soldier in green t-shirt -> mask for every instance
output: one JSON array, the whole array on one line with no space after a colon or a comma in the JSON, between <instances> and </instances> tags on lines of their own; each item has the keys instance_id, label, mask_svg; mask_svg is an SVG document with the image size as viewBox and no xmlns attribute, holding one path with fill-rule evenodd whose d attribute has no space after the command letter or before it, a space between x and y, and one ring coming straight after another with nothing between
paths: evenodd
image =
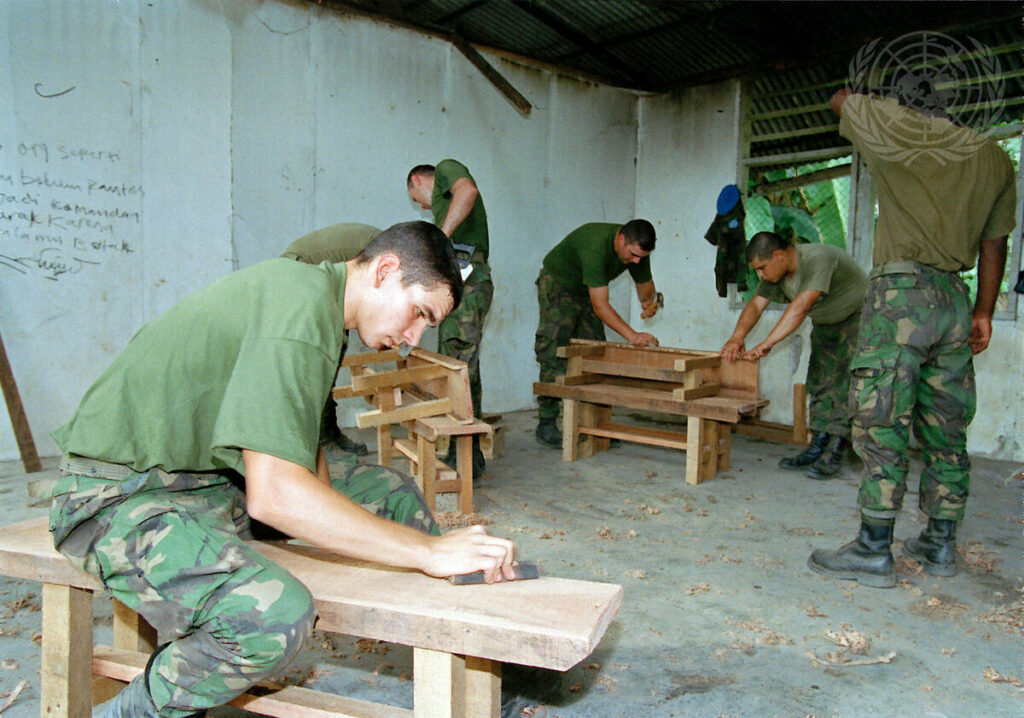
<instances>
[{"instance_id":1,"label":"soldier in green t-shirt","mask_svg":"<svg viewBox=\"0 0 1024 718\"><path fill-rule=\"evenodd\" d=\"M767 355L775 345L796 330L808 315L813 323L806 383L810 400L810 428L814 433L811 445L802 453L780 460L780 467L793 470L808 467L807 476L816 479L829 479L837 474L850 437L849 396L849 369L854 349L868 277L847 252L837 247L821 244L791 244L773 232L760 232L752 237L746 249L747 260L761 279L755 294L742 311L732 334L721 349L723 360L730 362L741 356L754 360ZM768 336L751 350L745 351L744 340L771 301L789 304Z\"/></svg>"},{"instance_id":2,"label":"soldier in green t-shirt","mask_svg":"<svg viewBox=\"0 0 1024 718\"><path fill-rule=\"evenodd\" d=\"M494 290L489 262L489 238L486 211L475 180L464 165L454 159L444 159L436 165L417 165L407 174L407 190L410 198L424 209L431 210L435 224L456 244L472 247L471 272L466 278L462 304L441 323L438 334L438 353L467 362L474 415L478 418L482 416L482 387L479 364L484 322L492 301ZM477 436L473 436L474 476L481 476L486 467ZM445 460L451 466L455 465L455 442L451 442L449 453Z\"/></svg>"},{"instance_id":3,"label":"soldier in green t-shirt","mask_svg":"<svg viewBox=\"0 0 1024 718\"><path fill-rule=\"evenodd\" d=\"M552 382L558 374L565 374L565 360L556 356L557 347L567 345L571 338L604 339L604 326L610 327L635 346L658 346L657 338L647 333L634 331L609 304L609 283L627 269L634 280L644 319L654 316L659 307L648 256L654 251L656 240L654 227L647 220L635 219L622 225L611 223L587 223L569 234L545 256L537 282L540 317L535 340L535 352L540 368L540 382ZM560 401L553 397L538 397L539 417L536 436L540 442L554 448L560 447L562 438L556 424Z\"/></svg>"},{"instance_id":4,"label":"soldier in green t-shirt","mask_svg":"<svg viewBox=\"0 0 1024 718\"><path fill-rule=\"evenodd\" d=\"M956 529L964 515L971 482L965 432L977 409L972 355L987 348L992 332L992 315L1004 273L1008 233L1015 227L1016 184L1010 156L989 137L940 116L930 116L881 97L857 94L845 88L834 95L830 105L840 117L840 134L851 140L869 169L878 198L878 217L871 272L851 374L852 445L866 466L858 496L862 524L856 538L836 550L815 549L807 562L812 570L836 578L855 580L867 586L890 587L896 583L892 545L895 520L905 495L911 429L919 441L924 467L919 480L919 507L929 520L921 535L903 542L903 552L934 576L953 576L956 572ZM957 274L974 266L977 260L977 295L972 308L967 286ZM936 108L945 107L944 98L924 96Z\"/></svg>"},{"instance_id":5,"label":"soldier in green t-shirt","mask_svg":"<svg viewBox=\"0 0 1024 718\"><path fill-rule=\"evenodd\" d=\"M349 261L358 255L362 250L381 230L370 225L358 223L339 223L306 234L291 243L281 256L309 264L318 264L324 261L335 263ZM352 440L341 431L337 422L337 401L329 394L322 414L320 444L326 446L335 445L344 452L360 456L367 456L368 450L364 443Z\"/></svg>"},{"instance_id":6,"label":"soldier in green t-shirt","mask_svg":"<svg viewBox=\"0 0 1024 718\"><path fill-rule=\"evenodd\" d=\"M438 324L461 299L462 280L449 240L430 222L409 222L385 230L354 259L344 263L309 265L279 257L236 272L198 291L145 325L87 392L70 422L52 433L64 456L49 518L56 548L154 627L163 641L141 674L96 714L109 718L197 717L283 670L309 636L316 612L309 590L249 544L251 517L298 539L354 558L416 569L437 577L483 570L489 582L512 577L513 544L476 526L441 534L412 478L389 468L359 464L353 456L340 475L331 476L317 441L319 412L333 383L347 330L355 329L366 346L382 349L417 343L426 326Z\"/></svg>"}]
</instances>

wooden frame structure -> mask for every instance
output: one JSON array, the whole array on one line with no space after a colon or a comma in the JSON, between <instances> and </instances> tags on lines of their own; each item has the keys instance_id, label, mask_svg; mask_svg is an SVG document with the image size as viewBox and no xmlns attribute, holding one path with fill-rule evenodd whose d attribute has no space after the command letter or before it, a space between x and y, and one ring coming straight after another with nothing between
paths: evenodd
<instances>
[{"instance_id":1,"label":"wooden frame structure","mask_svg":"<svg viewBox=\"0 0 1024 718\"><path fill-rule=\"evenodd\" d=\"M474 419L467 363L426 350L414 349L405 357L396 350L369 352L344 357L342 365L350 369L352 377L351 385L333 388L332 394L336 400L362 396L376 408L356 416L358 428L375 427L377 432L378 462L389 467L398 452L410 461L410 472L416 479L431 510L436 510L436 493L457 493L459 510L463 513L473 512L472 493L473 489L472 436L491 433L491 425ZM438 440L445 436L456 441L456 469L452 470L435 457ZM393 436L394 424L402 425L408 434L403 437ZM396 369L382 369L374 365L395 362Z\"/></svg>"},{"instance_id":2,"label":"wooden frame structure","mask_svg":"<svg viewBox=\"0 0 1024 718\"><path fill-rule=\"evenodd\" d=\"M488 586L456 586L420 573L346 560L322 549L282 542L252 542L253 546L294 575L311 591L318 611L316 629L413 646L414 676L412 710L293 686L278 688L262 686L231 701L231 705L262 715L303 718L500 718L501 662L566 670L586 658L594 650L621 606L623 591L619 585L548 577ZM103 590L98 580L78 570L54 549L45 517L6 527L0 534L0 574L43 583L40 715L51 718L89 718L93 704L107 699L142 671L157 641L154 632L133 610L114 602L114 646L93 646L93 592Z\"/></svg>"},{"instance_id":3,"label":"wooden frame structure","mask_svg":"<svg viewBox=\"0 0 1024 718\"><path fill-rule=\"evenodd\" d=\"M572 461L607 449L611 438L686 451L686 482L692 485L713 477L719 468L728 469L730 459L731 429L745 417L752 417L770 402L758 396L758 366L756 362L741 360L725 364L717 352L667 348L644 348L618 343L573 339L569 346L558 348L559 355L567 359L567 372L553 383L534 383L534 394L563 398L563 461ZM613 406L687 416L686 434L611 423L611 410Z\"/></svg>"}]
</instances>

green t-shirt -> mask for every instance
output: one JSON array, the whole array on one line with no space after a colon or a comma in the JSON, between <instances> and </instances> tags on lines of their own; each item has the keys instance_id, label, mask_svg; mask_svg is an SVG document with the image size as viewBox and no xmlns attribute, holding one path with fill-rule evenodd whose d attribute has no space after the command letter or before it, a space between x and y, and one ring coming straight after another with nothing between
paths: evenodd
<instances>
[{"instance_id":1,"label":"green t-shirt","mask_svg":"<svg viewBox=\"0 0 1024 718\"><path fill-rule=\"evenodd\" d=\"M896 100L857 94L847 97L842 107L840 133L852 141L869 167L878 197L879 215L875 238L873 261L875 266L888 262L914 260L943 271L954 272L974 267L981 241L997 239L1009 234L1015 226L1016 187L1012 164L1007 154L990 138L941 118L929 118L899 105Z\"/></svg>"},{"instance_id":2,"label":"green t-shirt","mask_svg":"<svg viewBox=\"0 0 1024 718\"><path fill-rule=\"evenodd\" d=\"M310 264L318 264L324 261L333 263L346 262L354 258L382 230L369 225L357 223L341 223L313 231L297 239L286 248L281 256Z\"/></svg>"},{"instance_id":3,"label":"green t-shirt","mask_svg":"<svg viewBox=\"0 0 1024 718\"><path fill-rule=\"evenodd\" d=\"M587 295L589 288L605 286L627 269L636 284L646 283L652 280L649 256L642 259L639 263L626 265L619 258L614 249L614 239L622 225L613 223L587 223L574 230L549 252L543 260L543 268L566 289L575 294Z\"/></svg>"},{"instance_id":4,"label":"green t-shirt","mask_svg":"<svg viewBox=\"0 0 1024 718\"><path fill-rule=\"evenodd\" d=\"M345 338L343 305L346 270L345 264L309 265L278 257L231 274L198 291L142 327L119 356L86 393L70 422L52 432L53 438L64 453L126 465L139 472L156 466L170 472L234 469L244 474L242 447L285 459L315 472L320 414L334 379Z\"/></svg>"},{"instance_id":5,"label":"green t-shirt","mask_svg":"<svg viewBox=\"0 0 1024 718\"><path fill-rule=\"evenodd\" d=\"M772 301L782 303L791 302L799 293L807 291L818 291L822 293L807 313L814 323L823 325L836 324L861 311L868 283L867 275L846 251L832 245L816 244L800 244L796 246L797 256L797 269L792 278L783 277L780 281L773 283L760 281L754 295L765 297Z\"/></svg>"},{"instance_id":6,"label":"green t-shirt","mask_svg":"<svg viewBox=\"0 0 1024 718\"><path fill-rule=\"evenodd\" d=\"M431 209L435 224L440 227L446 217L452 198L452 187L459 178L467 178L475 183L467 168L456 160L446 159L435 165L434 184L431 200ZM472 210L468 216L458 227L451 238L452 242L470 245L477 248L477 252L474 256L474 261L484 261L485 256L489 251L489 240L486 211L484 206L482 194L478 194Z\"/></svg>"}]
</instances>

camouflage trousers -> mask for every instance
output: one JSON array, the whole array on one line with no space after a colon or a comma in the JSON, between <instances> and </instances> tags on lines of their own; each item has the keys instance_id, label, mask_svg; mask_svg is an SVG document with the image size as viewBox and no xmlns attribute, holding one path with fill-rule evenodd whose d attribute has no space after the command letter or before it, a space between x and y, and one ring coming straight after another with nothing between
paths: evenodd
<instances>
[{"instance_id":1,"label":"camouflage trousers","mask_svg":"<svg viewBox=\"0 0 1024 718\"><path fill-rule=\"evenodd\" d=\"M161 716L180 718L227 702L256 683L284 671L311 633L316 611L308 590L293 576L244 542L251 535L244 494L225 476L217 473L168 473L155 469L118 480L64 473L55 488L50 523L56 547L76 565L100 579L114 597L137 612L157 630L161 644L147 671L147 685ZM377 515L438 535L437 525L411 478L381 466L360 465L352 456L341 478L333 480L333 487Z\"/></svg>"},{"instance_id":2,"label":"camouflage trousers","mask_svg":"<svg viewBox=\"0 0 1024 718\"><path fill-rule=\"evenodd\" d=\"M822 432L850 439L849 393L850 383L850 363L854 354L860 321L860 313L856 312L843 321L830 325L814 324L810 336L810 354L806 379L810 410L809 428L815 432Z\"/></svg>"},{"instance_id":3,"label":"camouflage trousers","mask_svg":"<svg viewBox=\"0 0 1024 718\"><path fill-rule=\"evenodd\" d=\"M972 326L972 310L967 288L959 277L911 261L883 265L872 271L861 322L857 352L852 362L851 401L853 447L866 465L858 500L863 515L881 518L893 518L902 506L908 470L907 452L912 428L922 448L923 469L919 487L919 507L930 518L961 521L968 495L970 463L966 448L966 430L975 413L976 401L972 355L968 342Z\"/></svg>"},{"instance_id":4,"label":"camouflage trousers","mask_svg":"<svg viewBox=\"0 0 1024 718\"><path fill-rule=\"evenodd\" d=\"M489 267L486 263L473 262L474 269L465 282L461 301L458 307L441 322L438 333L438 353L463 361L467 364L474 415L479 418L482 414L482 388L479 364L480 351L484 322L491 305L494 290Z\"/></svg>"},{"instance_id":5,"label":"camouflage trousers","mask_svg":"<svg viewBox=\"0 0 1024 718\"><path fill-rule=\"evenodd\" d=\"M594 311L588 296L571 293L543 268L536 281L539 306L539 323L535 338L535 354L540 367L539 378L540 382L553 382L556 376L566 374L566 360L556 357L557 347L568 345L571 338L605 340L604 324ZM537 397L539 419L554 419L558 417L560 400L555 397Z\"/></svg>"}]
</instances>

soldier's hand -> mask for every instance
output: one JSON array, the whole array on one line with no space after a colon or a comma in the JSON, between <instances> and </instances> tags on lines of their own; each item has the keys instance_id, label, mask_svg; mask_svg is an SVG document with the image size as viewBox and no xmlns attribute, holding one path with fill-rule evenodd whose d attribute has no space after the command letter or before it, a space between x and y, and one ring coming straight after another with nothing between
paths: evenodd
<instances>
[{"instance_id":1,"label":"soldier's hand","mask_svg":"<svg viewBox=\"0 0 1024 718\"><path fill-rule=\"evenodd\" d=\"M475 525L466 528L450 531L439 537L431 537L429 556L423 570L426 574L438 577L444 577L484 571L486 584L515 577L512 567L514 552L514 544L509 540L487 534L483 527Z\"/></svg>"},{"instance_id":2,"label":"soldier's hand","mask_svg":"<svg viewBox=\"0 0 1024 718\"><path fill-rule=\"evenodd\" d=\"M972 328L969 343L973 354L977 354L985 350L989 344L992 331L991 316L977 314L972 316Z\"/></svg>"},{"instance_id":3,"label":"soldier's hand","mask_svg":"<svg viewBox=\"0 0 1024 718\"><path fill-rule=\"evenodd\" d=\"M723 346L721 350L722 359L727 362L734 362L745 350L745 346L743 341L734 339L729 339Z\"/></svg>"},{"instance_id":4,"label":"soldier's hand","mask_svg":"<svg viewBox=\"0 0 1024 718\"><path fill-rule=\"evenodd\" d=\"M658 340L651 334L640 332L642 333L637 333L631 341L631 344L635 346L648 346L655 347L659 346Z\"/></svg>"},{"instance_id":5,"label":"soldier's hand","mask_svg":"<svg viewBox=\"0 0 1024 718\"><path fill-rule=\"evenodd\" d=\"M773 346L761 343L749 351L744 353L743 358L749 360L757 360L768 354L771 350Z\"/></svg>"}]
</instances>

